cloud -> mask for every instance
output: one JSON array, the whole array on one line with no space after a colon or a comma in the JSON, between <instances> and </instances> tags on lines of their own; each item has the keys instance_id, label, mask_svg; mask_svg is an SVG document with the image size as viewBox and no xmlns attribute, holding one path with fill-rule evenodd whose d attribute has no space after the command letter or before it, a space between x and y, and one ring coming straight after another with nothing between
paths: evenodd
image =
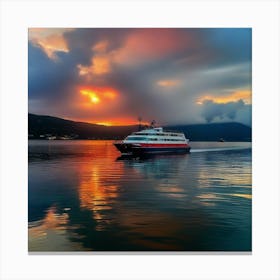
<instances>
[{"instance_id":1,"label":"cloud","mask_svg":"<svg viewBox=\"0 0 280 280\"><path fill-rule=\"evenodd\" d=\"M205 119L207 122L211 122L216 119L218 118L221 120L228 119L232 121L235 119L238 112L239 111L244 109L245 105L244 101L240 99L239 101L233 102L221 103L217 103L212 100L204 100L202 103L203 108L202 109L202 115Z\"/></svg>"},{"instance_id":2,"label":"cloud","mask_svg":"<svg viewBox=\"0 0 280 280\"><path fill-rule=\"evenodd\" d=\"M28 46L28 89L29 99L39 99L44 100L41 102L50 101L56 102L60 97L67 95L67 90L77 82L77 71L75 65L70 57L63 53L57 51L57 55L61 61L57 62L50 59L44 51L38 45L34 45L31 41Z\"/></svg>"},{"instance_id":3,"label":"cloud","mask_svg":"<svg viewBox=\"0 0 280 280\"><path fill-rule=\"evenodd\" d=\"M168 80L160 80L156 82L157 85L163 87L172 87L180 85L181 82L178 80L166 79Z\"/></svg>"},{"instance_id":4,"label":"cloud","mask_svg":"<svg viewBox=\"0 0 280 280\"><path fill-rule=\"evenodd\" d=\"M40 46L45 53L46 53L49 58L56 60L58 59L56 52L69 52L68 46L66 41L63 35L65 32L69 32L73 30L74 29L52 28L48 29L40 28L30 28L29 31L29 40L35 45L36 45Z\"/></svg>"},{"instance_id":5,"label":"cloud","mask_svg":"<svg viewBox=\"0 0 280 280\"><path fill-rule=\"evenodd\" d=\"M239 90L231 92L231 90L226 90L224 95L219 94L215 96L214 94L212 95L203 94L203 96L202 97L198 99L197 104L201 105L204 101L209 100L211 100L216 103L223 103L234 102L235 100L239 100L241 99L244 103L249 104L251 104L251 99L252 93L251 95L251 90L245 89L243 89Z\"/></svg>"},{"instance_id":6,"label":"cloud","mask_svg":"<svg viewBox=\"0 0 280 280\"><path fill-rule=\"evenodd\" d=\"M72 119L103 123L114 123L114 120L137 120L137 116L142 116L143 120L148 122L153 119L162 124L197 123L208 121L235 120L245 123L250 122L250 113L251 79L251 30L239 28L233 29L222 28L200 29L177 28L179 29L107 28L50 29L30 30L28 51L29 111L35 113L53 115ZM103 96L109 90L116 93L116 97L112 99ZM82 94L80 90L87 90L87 94ZM47 50L47 42L51 47Z\"/></svg>"},{"instance_id":7,"label":"cloud","mask_svg":"<svg viewBox=\"0 0 280 280\"><path fill-rule=\"evenodd\" d=\"M251 61L252 57L252 47L251 49L252 41L252 32L250 28L214 28L212 29L202 29L205 34L207 38L208 46L212 49L214 49L216 54L217 54L216 58L216 64L234 63L237 64L245 62Z\"/></svg>"},{"instance_id":8,"label":"cloud","mask_svg":"<svg viewBox=\"0 0 280 280\"><path fill-rule=\"evenodd\" d=\"M196 45L195 38L191 36L187 33L183 33L183 29L149 28L145 29L136 29L127 36L122 47L118 49L115 55L115 59L118 63L131 66L132 65L141 65L145 63L153 62L167 57L172 56L176 53L184 52L188 49L192 49Z\"/></svg>"},{"instance_id":9,"label":"cloud","mask_svg":"<svg viewBox=\"0 0 280 280\"><path fill-rule=\"evenodd\" d=\"M90 75L88 76L97 75L102 75L111 72L111 68L110 59L105 55L95 55L92 59L92 64L89 66L84 66L80 64L78 65L77 66L79 70L79 74L82 75Z\"/></svg>"}]
</instances>

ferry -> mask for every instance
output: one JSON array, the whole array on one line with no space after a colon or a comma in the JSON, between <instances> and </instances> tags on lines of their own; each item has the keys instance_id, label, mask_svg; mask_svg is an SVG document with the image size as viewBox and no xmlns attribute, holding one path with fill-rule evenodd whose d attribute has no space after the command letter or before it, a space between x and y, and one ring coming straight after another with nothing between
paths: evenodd
<instances>
[{"instance_id":1,"label":"ferry","mask_svg":"<svg viewBox=\"0 0 280 280\"><path fill-rule=\"evenodd\" d=\"M131 134L121 141L114 142L115 147L124 155L135 155L167 153L188 153L191 148L189 144L189 139L186 139L184 133L168 131L164 131L162 127L154 127L142 130Z\"/></svg>"}]
</instances>

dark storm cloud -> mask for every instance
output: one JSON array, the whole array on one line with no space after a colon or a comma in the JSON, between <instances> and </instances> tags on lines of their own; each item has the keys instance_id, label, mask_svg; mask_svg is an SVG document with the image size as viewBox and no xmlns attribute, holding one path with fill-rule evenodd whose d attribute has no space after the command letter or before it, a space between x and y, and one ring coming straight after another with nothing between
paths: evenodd
<instances>
[{"instance_id":1,"label":"dark storm cloud","mask_svg":"<svg viewBox=\"0 0 280 280\"><path fill-rule=\"evenodd\" d=\"M77 70L74 63L69 55L62 52L57 52L58 61L51 60L40 47L29 43L28 48L28 91L30 99L42 99L50 101L54 101L60 97L64 97L65 94L68 94L65 91L69 86L77 81Z\"/></svg>"},{"instance_id":2,"label":"dark storm cloud","mask_svg":"<svg viewBox=\"0 0 280 280\"><path fill-rule=\"evenodd\" d=\"M100 28L92 29L85 28L73 30L65 33L63 37L67 43L68 52L55 52L57 60L49 58L42 47L30 42L29 47L29 111L38 113L51 114L58 116L72 116L76 119L80 118L94 119L98 114L98 110L84 111L73 103L78 94L76 88L80 86L97 87L110 87L115 89L121 94L122 103L103 114L114 118L125 113L136 118L140 115L147 120L156 119L164 123L184 123L210 121L216 121L222 119L237 120L248 124L250 115L250 105L245 105L243 100L239 101L234 100L225 104L219 104L212 100L205 101L202 105L196 105L198 98L207 95L224 96L238 90L251 88L251 29L229 29L225 28L217 29L167 29L153 30L155 39L149 34L142 33L143 29L104 29ZM110 71L100 75L79 76L79 66L91 68L93 56L100 54L93 46L103 41L107 42L106 49L102 54L110 63ZM168 81L171 80L178 81L178 85L170 86L160 86L157 81ZM134 37L138 31L141 40Z\"/></svg>"},{"instance_id":3,"label":"dark storm cloud","mask_svg":"<svg viewBox=\"0 0 280 280\"><path fill-rule=\"evenodd\" d=\"M111 51L118 48L122 45L124 40L126 36L132 30L125 28L93 28L95 29L89 28L80 28L70 32L64 33L64 37L69 46L70 51L73 57L75 57L78 63L86 65L90 65L93 52L92 47L96 44L101 41L107 41L108 43L107 51Z\"/></svg>"}]
</instances>

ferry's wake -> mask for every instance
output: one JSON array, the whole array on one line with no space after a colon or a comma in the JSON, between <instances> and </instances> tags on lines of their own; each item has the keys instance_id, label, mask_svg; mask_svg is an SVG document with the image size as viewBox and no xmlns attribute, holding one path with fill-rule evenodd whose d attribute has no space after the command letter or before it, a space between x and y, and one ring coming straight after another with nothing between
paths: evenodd
<instances>
[{"instance_id":1,"label":"ferry's wake","mask_svg":"<svg viewBox=\"0 0 280 280\"><path fill-rule=\"evenodd\" d=\"M225 148L211 148L197 149L193 148L189 151L192 153L203 152L208 152L223 151L238 150L251 149L248 147L229 147Z\"/></svg>"}]
</instances>

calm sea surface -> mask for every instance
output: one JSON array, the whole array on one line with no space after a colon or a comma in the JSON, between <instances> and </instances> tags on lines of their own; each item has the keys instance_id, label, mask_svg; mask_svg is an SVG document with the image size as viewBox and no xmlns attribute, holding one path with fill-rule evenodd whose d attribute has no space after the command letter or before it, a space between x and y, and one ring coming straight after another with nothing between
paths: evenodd
<instances>
[{"instance_id":1,"label":"calm sea surface","mask_svg":"<svg viewBox=\"0 0 280 280\"><path fill-rule=\"evenodd\" d=\"M223 142L191 142L191 154L177 155L160 155L145 159L120 158L120 153L116 150L111 141L61 141L29 140L29 183L28 200L29 220L28 224L29 238L29 251L177 251L251 251L251 216L252 196L251 173L251 143Z\"/></svg>"}]
</instances>

